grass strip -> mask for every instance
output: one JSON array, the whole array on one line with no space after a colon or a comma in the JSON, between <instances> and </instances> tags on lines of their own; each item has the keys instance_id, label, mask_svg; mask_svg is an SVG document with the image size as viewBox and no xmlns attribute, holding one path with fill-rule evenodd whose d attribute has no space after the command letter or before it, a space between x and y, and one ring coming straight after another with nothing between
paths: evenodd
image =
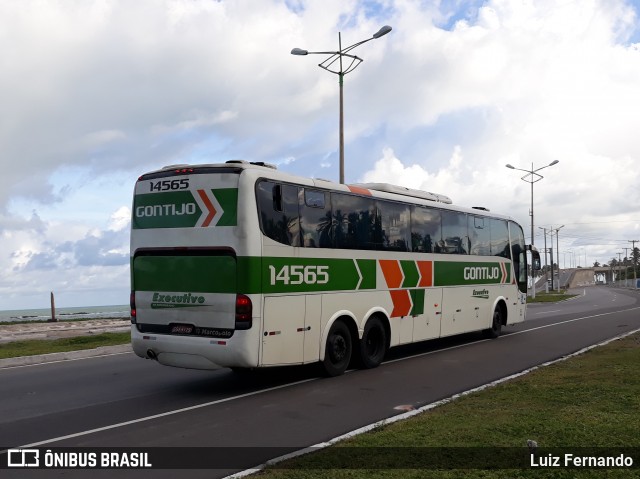
<instances>
[{"instance_id":1,"label":"grass strip","mask_svg":"<svg viewBox=\"0 0 640 479\"><path fill-rule=\"evenodd\" d=\"M536 293L536 298L527 297L527 303L551 303L563 301L574 297L579 296L577 294L555 293L551 292L549 293Z\"/></svg>"},{"instance_id":2,"label":"grass strip","mask_svg":"<svg viewBox=\"0 0 640 479\"><path fill-rule=\"evenodd\" d=\"M72 337L52 340L27 340L10 342L5 344L0 344L0 359L44 354L51 353L91 349L103 346L111 346L129 343L131 339L131 334L128 330L127 332L109 333L110 332L92 335Z\"/></svg>"},{"instance_id":3,"label":"grass strip","mask_svg":"<svg viewBox=\"0 0 640 479\"><path fill-rule=\"evenodd\" d=\"M468 395L409 419L386 425L333 446L268 468L257 476L261 479L316 478L472 478L624 478L640 476L636 457L636 469L530 468L527 440L536 440L540 452L561 450L570 453L580 454L586 448L635 448L636 455L640 446L640 382L640 334L636 334L594 349L580 356L539 369L527 375L489 389ZM499 466L493 469L478 465L478 454L484 454L488 465L499 455L508 456L518 452L524 466ZM448 454L457 468L414 466L424 463L424 454L441 455L439 465L446 464ZM475 461L466 466L459 465L460 455L469 455Z\"/></svg>"}]
</instances>

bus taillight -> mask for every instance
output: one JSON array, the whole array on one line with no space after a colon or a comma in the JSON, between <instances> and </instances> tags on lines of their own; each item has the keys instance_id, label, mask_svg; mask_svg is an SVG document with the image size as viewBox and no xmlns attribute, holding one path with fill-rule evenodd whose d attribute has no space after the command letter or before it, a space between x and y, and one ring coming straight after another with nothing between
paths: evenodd
<instances>
[{"instance_id":1,"label":"bus taillight","mask_svg":"<svg viewBox=\"0 0 640 479\"><path fill-rule=\"evenodd\" d=\"M133 290L130 295L130 308L131 322L132 324L136 324L136 317L137 313L136 310L135 297L135 293Z\"/></svg>"},{"instance_id":2,"label":"bus taillight","mask_svg":"<svg viewBox=\"0 0 640 479\"><path fill-rule=\"evenodd\" d=\"M252 304L251 299L247 296L243 294L236 294L235 330L246 330L251 328L252 324Z\"/></svg>"}]
</instances>

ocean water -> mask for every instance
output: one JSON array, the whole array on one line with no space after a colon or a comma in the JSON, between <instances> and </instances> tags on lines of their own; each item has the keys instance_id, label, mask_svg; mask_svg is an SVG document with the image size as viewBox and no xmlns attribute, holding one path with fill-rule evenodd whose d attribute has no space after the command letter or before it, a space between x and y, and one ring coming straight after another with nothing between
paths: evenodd
<instances>
[{"instance_id":1,"label":"ocean water","mask_svg":"<svg viewBox=\"0 0 640 479\"><path fill-rule=\"evenodd\" d=\"M109 306L75 307L56 307L56 318L59 320L84 319L117 318L128 318L130 313L130 309L129 305L111 305ZM0 322L29 321L48 321L51 317L51 312L50 308L42 308L44 309L0 310Z\"/></svg>"}]
</instances>

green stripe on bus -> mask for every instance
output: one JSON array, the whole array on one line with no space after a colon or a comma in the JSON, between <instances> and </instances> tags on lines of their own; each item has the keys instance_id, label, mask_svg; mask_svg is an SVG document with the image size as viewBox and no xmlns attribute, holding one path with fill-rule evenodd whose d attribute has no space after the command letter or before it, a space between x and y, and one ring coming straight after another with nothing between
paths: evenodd
<instances>
[{"instance_id":1,"label":"green stripe on bus","mask_svg":"<svg viewBox=\"0 0 640 479\"><path fill-rule=\"evenodd\" d=\"M135 195L132 214L132 229L172 228L194 228L200 219L205 220L222 210L222 214L214 224L204 224L204 226L237 226L237 212L238 188L219 188L193 191L189 190L142 194ZM201 202L206 206L205 211L200 207ZM215 201L208 198L209 194L213 196ZM214 205L216 200L220 206Z\"/></svg>"},{"instance_id":2,"label":"green stripe on bus","mask_svg":"<svg viewBox=\"0 0 640 479\"><path fill-rule=\"evenodd\" d=\"M262 262L262 293L279 293L341 291L345 290L349 291L375 288L376 278L375 260L367 260L337 259L265 257Z\"/></svg>"},{"instance_id":3,"label":"green stripe on bus","mask_svg":"<svg viewBox=\"0 0 640 479\"><path fill-rule=\"evenodd\" d=\"M202 214L201 210L190 191L178 191L139 195L134 197L132 216L132 229L160 228L186 228L194 226Z\"/></svg>"},{"instance_id":4,"label":"green stripe on bus","mask_svg":"<svg viewBox=\"0 0 640 479\"><path fill-rule=\"evenodd\" d=\"M236 260L230 256L139 256L133 259L133 286L136 291L178 291L208 293L236 293Z\"/></svg>"},{"instance_id":5,"label":"green stripe on bus","mask_svg":"<svg viewBox=\"0 0 640 479\"><path fill-rule=\"evenodd\" d=\"M367 259L269 257L247 257L188 255L160 256L136 256L132 263L132 278L134 289L141 291L189 291L196 292L257 294L262 293L295 293L374 290L377 284L377 260ZM488 284L507 284L511 282L511 263L483 262L475 263L448 261L434 261L434 287ZM402 287L410 290L413 305L412 314L420 314L424 309L425 289L414 289L419 281L419 274L415 261L401 260L400 264L404 275Z\"/></svg>"},{"instance_id":6,"label":"green stripe on bus","mask_svg":"<svg viewBox=\"0 0 640 479\"><path fill-rule=\"evenodd\" d=\"M212 190L222 209L223 209L223 214L215 226L233 226L237 225L237 212L238 192L238 188L222 188L218 189Z\"/></svg>"},{"instance_id":7,"label":"green stripe on bus","mask_svg":"<svg viewBox=\"0 0 640 479\"><path fill-rule=\"evenodd\" d=\"M413 289L409 290L412 301L412 305L413 305L411 310L410 315L415 316L423 314L424 312L425 295L426 289Z\"/></svg>"},{"instance_id":8,"label":"green stripe on bus","mask_svg":"<svg viewBox=\"0 0 640 479\"><path fill-rule=\"evenodd\" d=\"M475 263L465 262L443 261L434 261L434 286L450 286L484 284L492 284L509 283L511 280L511 267L510 263L504 263L505 268L503 269L500 262L479 262Z\"/></svg>"}]
</instances>

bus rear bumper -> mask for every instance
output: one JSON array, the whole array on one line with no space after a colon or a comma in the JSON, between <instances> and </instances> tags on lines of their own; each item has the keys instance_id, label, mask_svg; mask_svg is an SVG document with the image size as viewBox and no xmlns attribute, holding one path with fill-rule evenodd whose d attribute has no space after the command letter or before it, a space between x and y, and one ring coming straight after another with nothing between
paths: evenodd
<instances>
[{"instance_id":1,"label":"bus rear bumper","mask_svg":"<svg viewBox=\"0 0 640 479\"><path fill-rule=\"evenodd\" d=\"M160 364L180 368L208 370L214 370L229 367L241 367L246 368L257 367L257 357L253 358L250 351L256 351L257 347L249 348L250 336L247 331L235 331L233 338L223 339L202 338L183 336L141 333L132 324L132 347L135 354L142 358L157 360Z\"/></svg>"}]
</instances>

